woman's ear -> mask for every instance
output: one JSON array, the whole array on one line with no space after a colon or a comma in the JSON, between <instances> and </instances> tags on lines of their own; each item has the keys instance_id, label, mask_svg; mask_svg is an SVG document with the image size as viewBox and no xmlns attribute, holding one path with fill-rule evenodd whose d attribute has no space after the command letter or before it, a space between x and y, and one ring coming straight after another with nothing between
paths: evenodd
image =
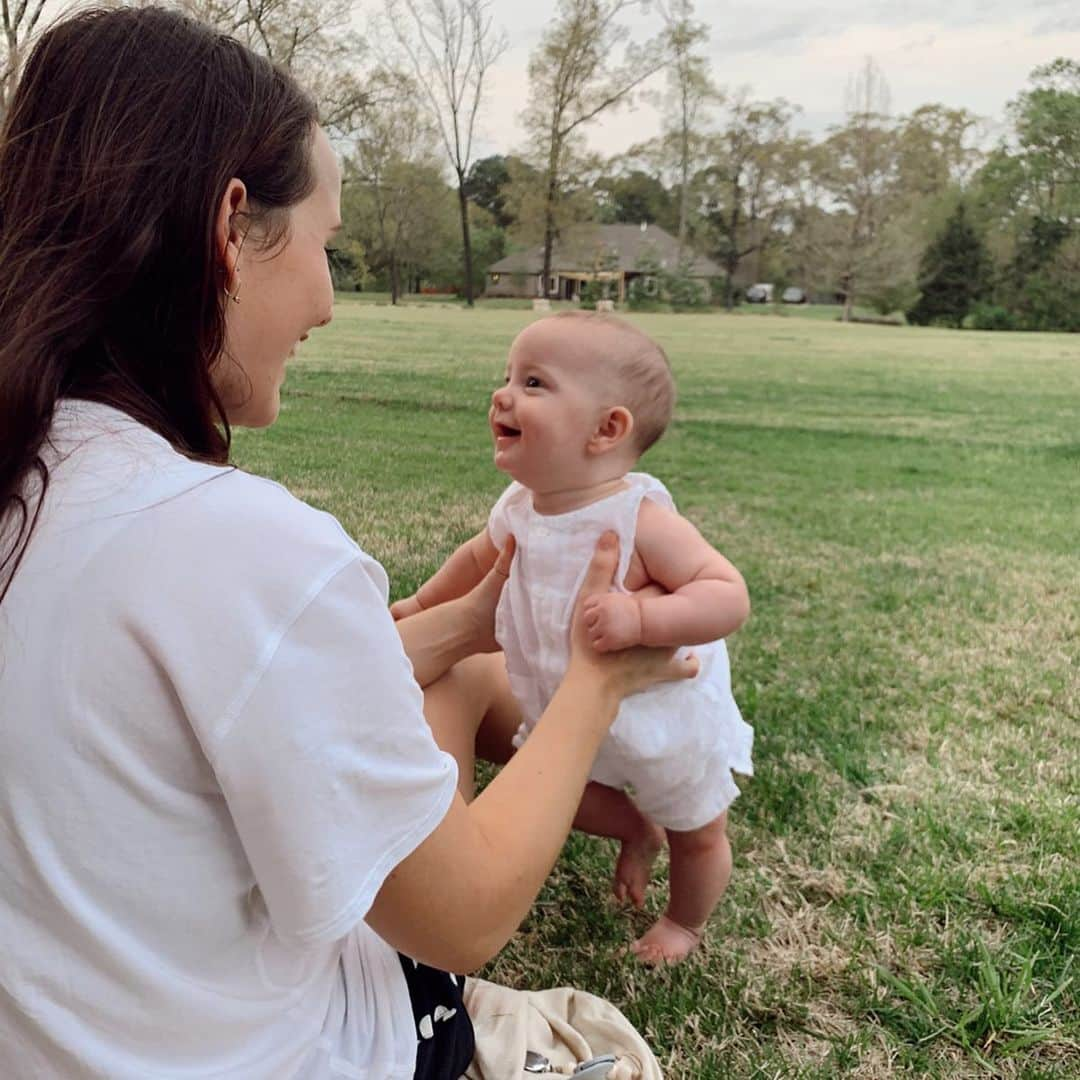
<instances>
[{"instance_id":1,"label":"woman's ear","mask_svg":"<svg viewBox=\"0 0 1080 1080\"><path fill-rule=\"evenodd\" d=\"M247 218L248 203L245 184L237 178L231 178L218 208L215 224L215 247L223 279L223 287L227 293L235 294L239 286L239 259L248 227Z\"/></svg>"},{"instance_id":2,"label":"woman's ear","mask_svg":"<svg viewBox=\"0 0 1080 1080\"><path fill-rule=\"evenodd\" d=\"M606 409L586 447L591 454L603 454L623 446L633 430L634 423L632 413L622 405Z\"/></svg>"}]
</instances>

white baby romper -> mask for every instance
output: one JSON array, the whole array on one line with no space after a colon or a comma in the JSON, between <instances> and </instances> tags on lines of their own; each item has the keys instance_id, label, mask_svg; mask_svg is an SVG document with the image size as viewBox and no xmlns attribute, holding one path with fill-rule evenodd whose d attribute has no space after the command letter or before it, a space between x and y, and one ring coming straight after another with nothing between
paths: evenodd
<instances>
[{"instance_id":1,"label":"white baby romper","mask_svg":"<svg viewBox=\"0 0 1080 1080\"><path fill-rule=\"evenodd\" d=\"M623 582L632 557L640 502L647 497L674 511L672 497L658 480L644 473L628 473L626 489L584 507L558 515L541 515L533 509L531 492L517 482L511 483L490 512L488 529L493 542L501 549L510 533L516 538L516 555L496 613L496 637L504 651L510 683L525 716L514 742L519 747L536 723L563 678L569 661L569 635L574 603L600 535L610 528L618 533L621 557L615 580L618 591L626 592ZM751 775L753 729L744 722L731 693L729 663L723 639L691 648L702 664L698 676L690 681L664 684L626 699L596 759L590 779L618 789L628 789L642 812L655 823L678 832L699 828L715 819L739 795L731 771Z\"/></svg>"}]
</instances>

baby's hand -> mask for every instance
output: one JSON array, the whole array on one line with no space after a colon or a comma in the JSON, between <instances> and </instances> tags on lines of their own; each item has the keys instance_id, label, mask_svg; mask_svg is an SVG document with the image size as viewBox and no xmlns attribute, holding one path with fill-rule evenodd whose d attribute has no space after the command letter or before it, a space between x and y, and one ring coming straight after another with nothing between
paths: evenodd
<instances>
[{"instance_id":1,"label":"baby's hand","mask_svg":"<svg viewBox=\"0 0 1080 1080\"><path fill-rule=\"evenodd\" d=\"M395 622L424 610L415 595L400 599L390 606L390 612Z\"/></svg>"},{"instance_id":2,"label":"baby's hand","mask_svg":"<svg viewBox=\"0 0 1080 1080\"><path fill-rule=\"evenodd\" d=\"M608 593L601 595L595 595L587 599L583 607L583 618L588 638L594 649L599 652L611 652L641 644L641 612L638 602L630 595L618 593Z\"/></svg>"}]
</instances>

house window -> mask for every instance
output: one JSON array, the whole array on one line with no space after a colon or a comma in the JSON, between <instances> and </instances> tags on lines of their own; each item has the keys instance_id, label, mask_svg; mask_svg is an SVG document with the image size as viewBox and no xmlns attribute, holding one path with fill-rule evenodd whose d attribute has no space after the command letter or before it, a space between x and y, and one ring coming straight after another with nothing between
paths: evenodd
<instances>
[{"instance_id":1,"label":"house window","mask_svg":"<svg viewBox=\"0 0 1080 1080\"><path fill-rule=\"evenodd\" d=\"M491 279L492 283L499 283L501 275L498 273L491 273Z\"/></svg>"}]
</instances>

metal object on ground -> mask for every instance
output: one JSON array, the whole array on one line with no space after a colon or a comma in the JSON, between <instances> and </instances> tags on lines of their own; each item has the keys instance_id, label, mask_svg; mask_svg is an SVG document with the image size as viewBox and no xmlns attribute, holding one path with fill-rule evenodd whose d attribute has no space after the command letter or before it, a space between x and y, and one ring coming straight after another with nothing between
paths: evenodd
<instances>
[{"instance_id":1,"label":"metal object on ground","mask_svg":"<svg viewBox=\"0 0 1080 1080\"><path fill-rule=\"evenodd\" d=\"M614 1055L607 1054L593 1058L578 1065L571 1076L579 1080L606 1080L616 1063L616 1059Z\"/></svg>"},{"instance_id":2,"label":"metal object on ground","mask_svg":"<svg viewBox=\"0 0 1080 1080\"><path fill-rule=\"evenodd\" d=\"M531 1051L527 1051L524 1067L524 1072L537 1074L549 1072L550 1067L550 1063L549 1059L541 1054Z\"/></svg>"}]
</instances>

